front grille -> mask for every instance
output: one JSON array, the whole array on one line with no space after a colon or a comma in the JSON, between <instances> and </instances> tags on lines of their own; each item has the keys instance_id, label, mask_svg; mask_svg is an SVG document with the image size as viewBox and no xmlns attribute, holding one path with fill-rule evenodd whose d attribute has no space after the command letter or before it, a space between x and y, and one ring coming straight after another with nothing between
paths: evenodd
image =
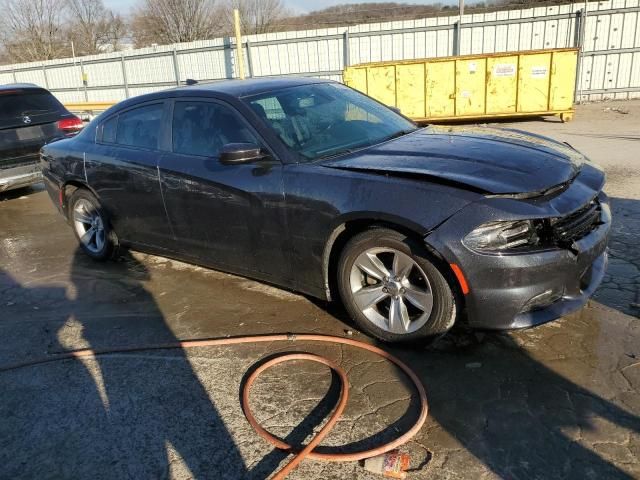
<instances>
[{"instance_id":1,"label":"front grille","mask_svg":"<svg viewBox=\"0 0 640 480\"><path fill-rule=\"evenodd\" d=\"M595 199L577 211L565 217L558 219L553 219L551 222L552 235L555 241L561 244L569 244L586 236L600 224L601 216L601 208L599 200Z\"/></svg>"}]
</instances>

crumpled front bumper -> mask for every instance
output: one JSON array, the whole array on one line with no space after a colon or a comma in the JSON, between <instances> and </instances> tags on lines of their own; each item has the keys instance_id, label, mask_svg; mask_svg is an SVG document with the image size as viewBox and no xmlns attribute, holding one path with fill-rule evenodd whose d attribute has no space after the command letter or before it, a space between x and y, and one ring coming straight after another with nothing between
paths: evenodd
<instances>
[{"instance_id":1,"label":"crumpled front bumper","mask_svg":"<svg viewBox=\"0 0 640 480\"><path fill-rule=\"evenodd\" d=\"M459 266L469 287L469 292L464 298L469 326L485 329L515 329L533 326L553 320L581 308L591 296L603 279L607 264L607 246L611 225L611 216L608 198L604 193L598 190L596 181L594 190L578 184L549 203L542 202L531 202L519 212L517 202L488 202L484 205L471 205L426 237L425 241L449 262ZM462 242L464 235L481 223L493 219L504 220L511 214L514 218L538 218L545 212L574 209L586 203L594 196L598 197L602 209L601 224L583 238L574 242L572 249L558 248L514 254L491 255L477 253L465 247ZM548 294L550 303L543 303L531 309L532 300ZM485 207L488 204L501 206L494 211Z\"/></svg>"},{"instance_id":2,"label":"crumpled front bumper","mask_svg":"<svg viewBox=\"0 0 640 480\"><path fill-rule=\"evenodd\" d=\"M42 180L42 174L38 163L34 163L5 169L0 169L0 192L6 191L29 186L39 182Z\"/></svg>"}]
</instances>

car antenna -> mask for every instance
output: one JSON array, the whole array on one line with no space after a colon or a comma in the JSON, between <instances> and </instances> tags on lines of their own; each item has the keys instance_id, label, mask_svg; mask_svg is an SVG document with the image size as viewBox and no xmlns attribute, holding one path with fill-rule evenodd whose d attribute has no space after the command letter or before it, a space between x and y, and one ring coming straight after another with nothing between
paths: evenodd
<instances>
[{"instance_id":1,"label":"car antenna","mask_svg":"<svg viewBox=\"0 0 640 480\"><path fill-rule=\"evenodd\" d=\"M187 78L185 82L187 86L190 86L195 85L199 83L197 80L193 79Z\"/></svg>"}]
</instances>

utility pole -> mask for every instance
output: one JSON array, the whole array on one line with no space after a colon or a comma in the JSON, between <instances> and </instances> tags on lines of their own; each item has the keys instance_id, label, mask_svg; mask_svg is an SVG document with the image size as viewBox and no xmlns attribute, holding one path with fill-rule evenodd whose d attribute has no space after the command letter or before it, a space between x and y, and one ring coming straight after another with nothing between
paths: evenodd
<instances>
[{"instance_id":1,"label":"utility pole","mask_svg":"<svg viewBox=\"0 0 640 480\"><path fill-rule=\"evenodd\" d=\"M243 81L245 78L245 71L243 49L241 33L240 26L240 18L238 9L234 9L234 21L236 42L237 60L238 65L239 77Z\"/></svg>"}]
</instances>

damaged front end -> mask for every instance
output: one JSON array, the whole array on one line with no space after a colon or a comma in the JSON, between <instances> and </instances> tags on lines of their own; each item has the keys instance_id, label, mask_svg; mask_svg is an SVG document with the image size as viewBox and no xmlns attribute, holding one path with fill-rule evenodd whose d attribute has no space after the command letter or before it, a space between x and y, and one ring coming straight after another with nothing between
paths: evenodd
<instances>
[{"instance_id":1,"label":"damaged front end","mask_svg":"<svg viewBox=\"0 0 640 480\"><path fill-rule=\"evenodd\" d=\"M508 329L528 327L549 321L576 310L585 304L602 280L607 265L607 245L611 224L611 216L608 197L603 191L604 175L601 170L591 164L584 164L572 182L552 194L528 199L511 198L504 195L490 195L467 206L425 237L425 243L441 253L448 262L458 265L464 274L469 290L464 299L469 323L475 327L491 329Z\"/></svg>"}]
</instances>

